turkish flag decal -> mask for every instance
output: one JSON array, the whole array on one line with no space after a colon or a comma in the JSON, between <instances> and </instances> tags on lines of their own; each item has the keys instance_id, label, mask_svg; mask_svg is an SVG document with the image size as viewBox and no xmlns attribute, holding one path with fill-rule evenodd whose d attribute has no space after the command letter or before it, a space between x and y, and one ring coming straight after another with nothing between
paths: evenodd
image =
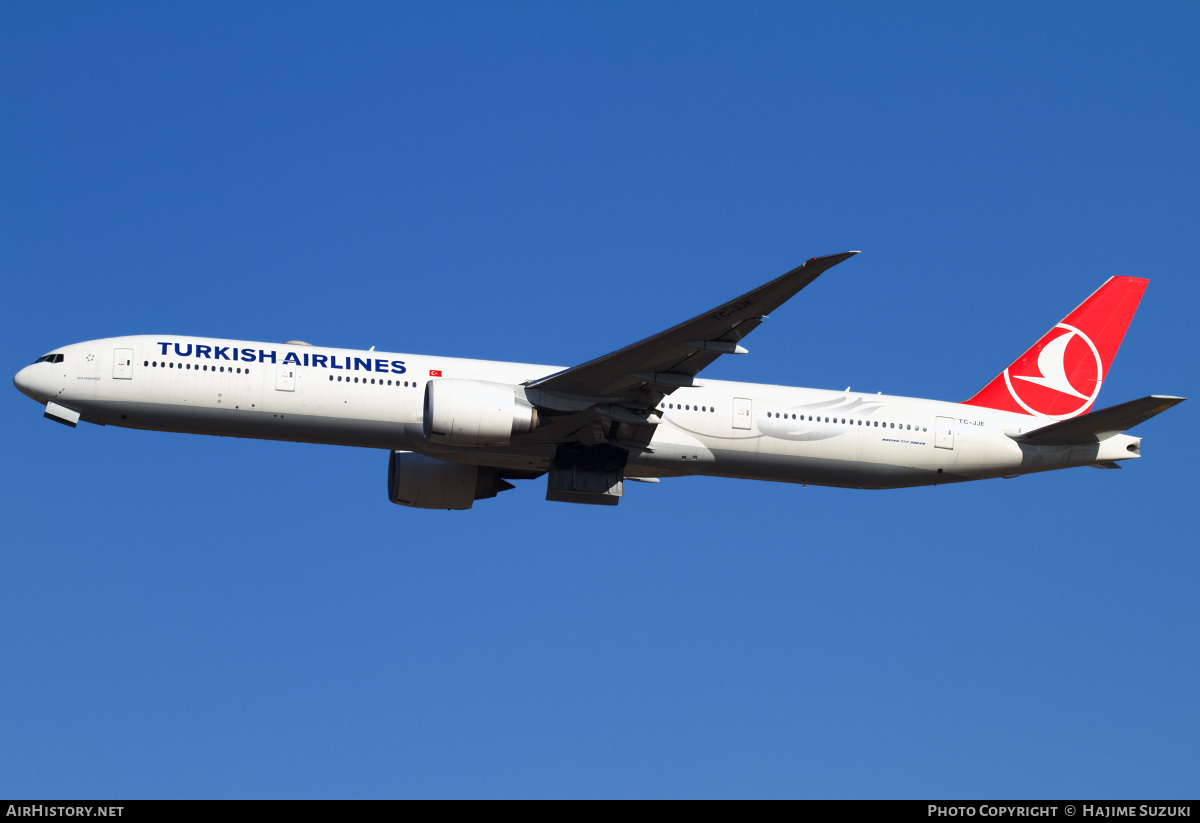
<instances>
[{"instance_id":1,"label":"turkish flag decal","mask_svg":"<svg viewBox=\"0 0 1200 823\"><path fill-rule=\"evenodd\" d=\"M430 377L442 377L442 370L436 370L432 369L428 371Z\"/></svg>"}]
</instances>

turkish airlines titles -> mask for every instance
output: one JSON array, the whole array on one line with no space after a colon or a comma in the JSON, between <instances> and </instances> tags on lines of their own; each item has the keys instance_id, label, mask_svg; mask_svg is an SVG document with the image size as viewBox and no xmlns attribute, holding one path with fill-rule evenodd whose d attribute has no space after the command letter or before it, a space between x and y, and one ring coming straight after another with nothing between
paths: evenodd
<instances>
[{"instance_id":1,"label":"turkish airlines titles","mask_svg":"<svg viewBox=\"0 0 1200 823\"><path fill-rule=\"evenodd\" d=\"M183 346L178 343L156 341L156 345L160 346L162 356L170 356L172 347L174 356L182 358L188 357L213 360L286 364L341 370L350 370L397 374L406 374L405 361L344 356L332 355L326 354L288 351L280 361L277 351L189 343Z\"/></svg>"}]
</instances>

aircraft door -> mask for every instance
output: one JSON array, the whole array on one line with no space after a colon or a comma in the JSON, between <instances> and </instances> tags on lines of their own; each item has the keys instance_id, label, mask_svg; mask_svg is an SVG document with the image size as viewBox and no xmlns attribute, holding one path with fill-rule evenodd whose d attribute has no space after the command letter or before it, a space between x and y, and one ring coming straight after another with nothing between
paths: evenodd
<instances>
[{"instance_id":1,"label":"aircraft door","mask_svg":"<svg viewBox=\"0 0 1200 823\"><path fill-rule=\"evenodd\" d=\"M295 388L296 372L295 367L291 365L282 365L276 367L276 381L275 390L282 391L294 392Z\"/></svg>"},{"instance_id":2,"label":"aircraft door","mask_svg":"<svg viewBox=\"0 0 1200 823\"><path fill-rule=\"evenodd\" d=\"M753 413L752 408L752 400L745 398L734 398L733 403L733 428L748 430L752 428Z\"/></svg>"},{"instance_id":3,"label":"aircraft door","mask_svg":"<svg viewBox=\"0 0 1200 823\"><path fill-rule=\"evenodd\" d=\"M935 434L935 448L954 449L954 418L948 417L936 417Z\"/></svg>"},{"instance_id":4,"label":"aircraft door","mask_svg":"<svg viewBox=\"0 0 1200 823\"><path fill-rule=\"evenodd\" d=\"M114 360L113 379L131 379L133 371L133 349L124 348L114 349Z\"/></svg>"}]
</instances>

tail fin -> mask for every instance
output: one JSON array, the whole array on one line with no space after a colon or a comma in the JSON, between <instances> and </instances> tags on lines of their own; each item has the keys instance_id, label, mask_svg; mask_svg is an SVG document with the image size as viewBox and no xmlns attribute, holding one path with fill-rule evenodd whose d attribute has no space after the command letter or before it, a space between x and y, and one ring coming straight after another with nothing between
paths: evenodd
<instances>
[{"instance_id":1,"label":"tail fin","mask_svg":"<svg viewBox=\"0 0 1200 823\"><path fill-rule=\"evenodd\" d=\"M1092 406L1148 283L1147 279L1119 276L1110 279L1005 370L965 403L978 406L1062 420L1087 412Z\"/></svg>"}]
</instances>

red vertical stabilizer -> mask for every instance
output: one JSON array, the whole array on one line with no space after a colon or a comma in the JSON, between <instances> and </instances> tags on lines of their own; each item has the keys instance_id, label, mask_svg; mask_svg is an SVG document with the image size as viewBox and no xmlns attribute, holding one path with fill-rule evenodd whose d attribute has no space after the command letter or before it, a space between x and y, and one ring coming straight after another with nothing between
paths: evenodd
<instances>
[{"instance_id":1,"label":"red vertical stabilizer","mask_svg":"<svg viewBox=\"0 0 1200 823\"><path fill-rule=\"evenodd\" d=\"M1005 370L965 403L971 405L1062 420L1087 412L1093 405L1148 283L1147 279L1119 276L1110 279Z\"/></svg>"}]
</instances>

